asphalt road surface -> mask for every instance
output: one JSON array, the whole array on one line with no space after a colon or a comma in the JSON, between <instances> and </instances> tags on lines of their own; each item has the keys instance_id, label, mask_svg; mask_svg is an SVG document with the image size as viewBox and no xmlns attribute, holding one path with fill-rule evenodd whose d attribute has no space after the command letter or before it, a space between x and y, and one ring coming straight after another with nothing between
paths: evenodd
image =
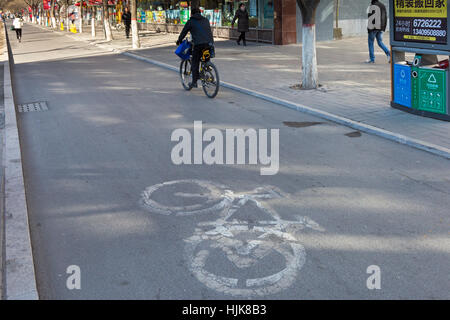
<instances>
[{"instance_id":1,"label":"asphalt road surface","mask_svg":"<svg viewBox=\"0 0 450 320\"><path fill-rule=\"evenodd\" d=\"M26 24L20 44L9 31L15 61L14 76L16 104L45 102L49 110L18 113L33 250L40 297L44 299L221 299L248 298L271 299L450 299L449 267L450 263L450 164L448 160L366 134L351 134L354 130L222 88L216 99L207 99L200 89L184 92L176 73L121 55L108 53L82 42ZM170 154L177 143L170 140L173 130L184 128L193 133L194 121L203 121L203 129L279 129L279 173L271 176L260 175L261 165L213 164L175 165ZM81 289L68 290L66 268L77 265L81 272ZM370 290L366 284L375 269L369 283L380 288Z\"/></svg>"}]
</instances>

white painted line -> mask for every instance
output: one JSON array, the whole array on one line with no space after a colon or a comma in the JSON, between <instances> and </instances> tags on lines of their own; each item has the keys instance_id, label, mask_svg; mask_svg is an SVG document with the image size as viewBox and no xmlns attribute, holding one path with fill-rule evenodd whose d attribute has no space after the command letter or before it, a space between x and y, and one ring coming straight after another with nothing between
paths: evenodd
<instances>
[{"instance_id":1,"label":"white painted line","mask_svg":"<svg viewBox=\"0 0 450 320\"><path fill-rule=\"evenodd\" d=\"M39 298L37 290L28 219L28 215L22 167L22 159L12 86L11 75L9 59L4 62L4 91L5 123L3 143L3 161L5 168L5 202L6 252L6 299L11 300L35 300Z\"/></svg>"},{"instance_id":2,"label":"white painted line","mask_svg":"<svg viewBox=\"0 0 450 320\"><path fill-rule=\"evenodd\" d=\"M229 205L230 200L221 194L225 187L221 185L208 181L190 179L192 180L175 180L162 183L151 186L145 189L141 196L141 203L143 207L152 213L156 213L166 215L186 216L216 212L221 211ZM202 203L182 206L172 206L159 203L151 197L160 190L164 193L164 189L176 188L177 184L179 186L190 186L190 188L197 187L202 191L197 193L177 192L178 191L173 192L172 197L185 198L197 198L201 199Z\"/></svg>"},{"instance_id":3,"label":"white painted line","mask_svg":"<svg viewBox=\"0 0 450 320\"><path fill-rule=\"evenodd\" d=\"M186 256L189 268L199 281L209 288L225 294L244 297L261 296L277 293L286 289L292 285L306 260L306 253L304 247L290 234L271 227L250 228L244 223L234 221L226 224L218 223L212 231L206 232L197 229L195 234L186 240ZM282 262L284 266L281 270L270 275L258 278L240 279L244 282L239 285L239 279L216 274L207 268L207 261L212 252L217 250L223 252L232 265L239 269L258 268L264 257L270 254L277 253L284 258Z\"/></svg>"},{"instance_id":4,"label":"white painted line","mask_svg":"<svg viewBox=\"0 0 450 320\"><path fill-rule=\"evenodd\" d=\"M282 99L266 94L252 90L229 83L221 81L220 85L226 88L246 94L284 107L308 114L340 124L360 131L378 136L389 140L425 151L445 158L450 159L450 149L424 141L413 138L356 121L303 105ZM121 54L138 60L150 63L163 68L178 72L179 68L129 52L122 52Z\"/></svg>"}]
</instances>

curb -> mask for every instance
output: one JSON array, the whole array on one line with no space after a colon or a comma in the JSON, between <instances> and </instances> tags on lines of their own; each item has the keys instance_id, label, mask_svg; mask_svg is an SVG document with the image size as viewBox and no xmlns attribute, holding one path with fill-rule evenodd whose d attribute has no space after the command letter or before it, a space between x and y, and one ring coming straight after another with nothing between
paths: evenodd
<instances>
[{"instance_id":1,"label":"curb","mask_svg":"<svg viewBox=\"0 0 450 320\"><path fill-rule=\"evenodd\" d=\"M221 86L232 90L264 100L287 108L312 115L335 123L349 127L356 130L370 134L395 142L440 156L450 160L450 149L424 141L416 139L370 125L359 122L343 117L334 114L282 99L266 94L225 82L221 81ZM126 51L110 48L94 43L88 43L102 49L117 53L170 70L177 72L180 70L177 67ZM83 39L78 39L70 35L66 35L75 40L84 41Z\"/></svg>"},{"instance_id":2,"label":"curb","mask_svg":"<svg viewBox=\"0 0 450 320\"><path fill-rule=\"evenodd\" d=\"M6 55L6 60L4 63L4 90L5 124L3 142L3 161L5 173L5 183L4 187L5 193L4 203L5 207L6 267L6 300L35 300L39 299L38 295L32 251L24 182L22 167L22 159L13 90L12 77L12 67L14 63L13 59L6 26L4 23L6 47L8 51Z\"/></svg>"},{"instance_id":3,"label":"curb","mask_svg":"<svg viewBox=\"0 0 450 320\"><path fill-rule=\"evenodd\" d=\"M332 122L352 128L356 130L370 134L405 145L443 157L450 160L450 149L430 143L376 127L323 111L300 104L292 102L242 87L229 83L220 81L221 86L232 90L264 100L290 109L309 114ZM176 67L129 52L122 52L121 54L126 56L177 72L180 71Z\"/></svg>"}]
</instances>

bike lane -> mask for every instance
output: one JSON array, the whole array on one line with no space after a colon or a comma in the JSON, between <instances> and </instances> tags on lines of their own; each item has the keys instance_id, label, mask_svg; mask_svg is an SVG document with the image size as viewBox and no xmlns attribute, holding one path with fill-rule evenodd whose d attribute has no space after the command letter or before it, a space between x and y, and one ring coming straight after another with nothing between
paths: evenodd
<instances>
[{"instance_id":1,"label":"bike lane","mask_svg":"<svg viewBox=\"0 0 450 320\"><path fill-rule=\"evenodd\" d=\"M26 26L22 44L11 42L16 62L14 80L17 103L46 102L48 111L18 113L34 256L41 298L64 299L215 299L248 298L288 299L391 298L448 298L447 270L450 247L448 242L449 168L447 160L365 134L359 135L346 128L293 111L275 108L269 103L222 89L215 100L206 99L201 89L185 92L176 74L120 55L104 54L99 50L68 42L66 37ZM204 129L279 129L280 168L275 176L262 176L259 165L175 165L172 156L176 142L170 140L175 129L186 129L192 133L193 155L195 151L194 121L202 121ZM366 285L367 269L372 264L381 268L382 285L380 290L369 290ZM81 272L81 289L68 290L66 268L77 265Z\"/></svg>"}]
</instances>

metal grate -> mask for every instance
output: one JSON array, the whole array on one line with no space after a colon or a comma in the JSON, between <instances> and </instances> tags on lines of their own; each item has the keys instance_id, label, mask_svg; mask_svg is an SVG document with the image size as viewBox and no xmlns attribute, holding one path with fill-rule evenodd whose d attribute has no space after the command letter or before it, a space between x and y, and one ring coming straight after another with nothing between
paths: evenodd
<instances>
[{"instance_id":1,"label":"metal grate","mask_svg":"<svg viewBox=\"0 0 450 320\"><path fill-rule=\"evenodd\" d=\"M42 102L37 102L22 104L18 105L18 112L22 113L25 112L34 112L47 111L48 109L47 103L44 101Z\"/></svg>"}]
</instances>

